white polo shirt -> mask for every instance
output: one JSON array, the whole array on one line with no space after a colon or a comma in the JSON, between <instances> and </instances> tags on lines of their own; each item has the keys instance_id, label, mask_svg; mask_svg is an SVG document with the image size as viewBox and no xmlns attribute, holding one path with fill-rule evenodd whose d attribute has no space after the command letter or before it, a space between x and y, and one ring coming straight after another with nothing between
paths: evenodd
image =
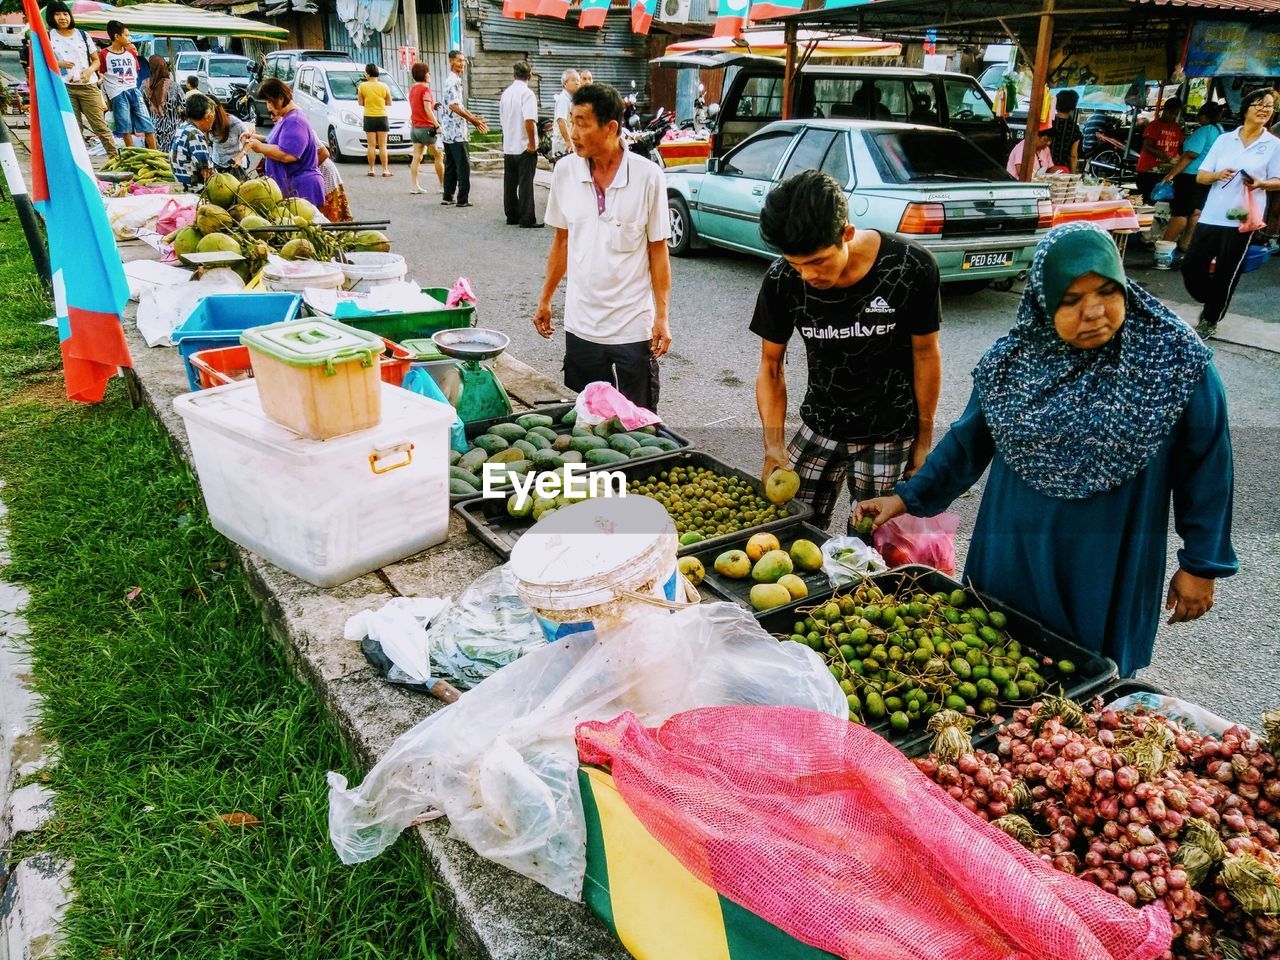
<instances>
[{"instance_id":1,"label":"white polo shirt","mask_svg":"<svg viewBox=\"0 0 1280 960\"><path fill-rule=\"evenodd\" d=\"M1224 134L1213 143L1200 166L1201 171L1215 172L1227 169L1243 170L1256 180L1266 180L1280 177L1280 139L1264 130L1256 140L1246 148L1243 143L1238 129ZM1212 184L1201 214L1200 223L1215 226L1238 227L1240 223L1227 218L1227 212L1242 205L1246 188L1242 178L1238 176L1228 181L1219 181ZM1267 194L1259 188L1254 188L1254 196L1259 210L1266 212Z\"/></svg>"},{"instance_id":2,"label":"white polo shirt","mask_svg":"<svg viewBox=\"0 0 1280 960\"><path fill-rule=\"evenodd\" d=\"M571 113L572 105L572 97L567 90L562 88L555 98L554 117L552 135L552 148L554 153L559 154L568 152L572 149L570 144L562 138L558 121L564 119L566 128L571 131L572 127Z\"/></svg>"},{"instance_id":3,"label":"white polo shirt","mask_svg":"<svg viewBox=\"0 0 1280 960\"><path fill-rule=\"evenodd\" d=\"M655 163L626 150L612 182L605 190L603 213L587 161L574 153L556 164L544 220L549 226L568 230L568 255L565 330L595 343L620 344L649 340L655 315L648 251L649 242L666 241L671 233L664 174Z\"/></svg>"},{"instance_id":4,"label":"white polo shirt","mask_svg":"<svg viewBox=\"0 0 1280 960\"><path fill-rule=\"evenodd\" d=\"M500 99L500 120L503 139L503 154L521 154L528 150L529 140L525 124L526 120L533 120L535 124L535 138L538 113L536 96L525 81L517 79L504 91Z\"/></svg>"}]
</instances>

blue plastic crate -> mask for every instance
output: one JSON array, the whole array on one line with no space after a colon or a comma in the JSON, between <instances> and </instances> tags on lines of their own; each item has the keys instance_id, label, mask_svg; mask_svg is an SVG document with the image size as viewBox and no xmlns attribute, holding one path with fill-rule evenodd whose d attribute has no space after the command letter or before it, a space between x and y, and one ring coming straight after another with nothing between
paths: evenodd
<instances>
[{"instance_id":1,"label":"blue plastic crate","mask_svg":"<svg viewBox=\"0 0 1280 960\"><path fill-rule=\"evenodd\" d=\"M1262 245L1250 245L1247 249L1242 268L1242 272L1250 272L1259 268L1266 263L1272 254L1271 247Z\"/></svg>"},{"instance_id":2,"label":"blue plastic crate","mask_svg":"<svg viewBox=\"0 0 1280 960\"><path fill-rule=\"evenodd\" d=\"M301 311L302 297L292 293L249 293L243 294L212 294L203 298L171 336L183 359L191 391L200 389L199 375L190 362L190 356L202 350L239 345L241 335L245 329L295 319Z\"/></svg>"}]
</instances>

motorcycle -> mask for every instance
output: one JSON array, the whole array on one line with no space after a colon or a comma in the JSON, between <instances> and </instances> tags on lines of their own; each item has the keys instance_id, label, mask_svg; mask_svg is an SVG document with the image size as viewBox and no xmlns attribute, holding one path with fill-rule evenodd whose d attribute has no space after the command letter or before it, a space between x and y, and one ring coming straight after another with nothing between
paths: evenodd
<instances>
[{"instance_id":1,"label":"motorcycle","mask_svg":"<svg viewBox=\"0 0 1280 960\"><path fill-rule=\"evenodd\" d=\"M230 112L247 123L257 124L256 108L253 99L249 92L249 84L230 84L226 106Z\"/></svg>"},{"instance_id":2,"label":"motorcycle","mask_svg":"<svg viewBox=\"0 0 1280 960\"><path fill-rule=\"evenodd\" d=\"M1092 131L1092 141L1087 147L1083 164L1084 172L1096 179L1119 183L1131 179L1134 175L1141 146L1141 138L1136 136L1131 138L1129 128L1119 118L1108 118L1096 131Z\"/></svg>"},{"instance_id":3,"label":"motorcycle","mask_svg":"<svg viewBox=\"0 0 1280 960\"><path fill-rule=\"evenodd\" d=\"M666 113L665 108L661 107L650 122L642 128L639 116L634 113L630 119L630 125L623 137L629 150L652 161L660 167L665 167L665 162L658 147L673 123L671 116Z\"/></svg>"}]
</instances>

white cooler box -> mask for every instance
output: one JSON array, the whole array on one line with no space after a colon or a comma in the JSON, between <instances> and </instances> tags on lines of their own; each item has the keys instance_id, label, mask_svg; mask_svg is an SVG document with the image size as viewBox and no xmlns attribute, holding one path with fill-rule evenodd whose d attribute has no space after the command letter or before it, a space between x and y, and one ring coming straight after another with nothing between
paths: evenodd
<instances>
[{"instance_id":1,"label":"white cooler box","mask_svg":"<svg viewBox=\"0 0 1280 960\"><path fill-rule=\"evenodd\" d=\"M203 494L213 526L222 534L308 582L323 587L336 585L423 550L446 539L449 518L448 467L449 432L455 413L449 405L382 383L382 421L377 427L322 441L308 440L269 419L262 410L254 379L176 397L173 405L185 421Z\"/></svg>"}]
</instances>

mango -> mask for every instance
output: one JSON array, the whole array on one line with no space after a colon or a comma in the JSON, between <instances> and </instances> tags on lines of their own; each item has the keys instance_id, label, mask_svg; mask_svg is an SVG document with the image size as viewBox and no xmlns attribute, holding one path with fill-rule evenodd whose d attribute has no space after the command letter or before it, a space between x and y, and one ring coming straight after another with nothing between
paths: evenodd
<instances>
[{"instance_id":1,"label":"mango","mask_svg":"<svg viewBox=\"0 0 1280 960\"><path fill-rule=\"evenodd\" d=\"M628 454L640 447L639 441L624 434L614 434L609 440L609 445L613 450Z\"/></svg>"},{"instance_id":2,"label":"mango","mask_svg":"<svg viewBox=\"0 0 1280 960\"><path fill-rule=\"evenodd\" d=\"M714 564L714 569L723 576L733 579L745 579L751 572L752 567L750 558L742 550L729 550L719 555Z\"/></svg>"},{"instance_id":3,"label":"mango","mask_svg":"<svg viewBox=\"0 0 1280 960\"><path fill-rule=\"evenodd\" d=\"M516 418L515 423L527 430L537 427L549 428L554 425L554 421L552 417L543 414L529 413Z\"/></svg>"},{"instance_id":4,"label":"mango","mask_svg":"<svg viewBox=\"0 0 1280 960\"><path fill-rule=\"evenodd\" d=\"M602 448L588 450L584 455L586 463L592 465L611 465L626 462L630 459L627 454L612 449Z\"/></svg>"},{"instance_id":5,"label":"mango","mask_svg":"<svg viewBox=\"0 0 1280 960\"><path fill-rule=\"evenodd\" d=\"M488 461L492 463L513 463L527 459L525 453L517 447L512 447L499 451L491 455Z\"/></svg>"},{"instance_id":6,"label":"mango","mask_svg":"<svg viewBox=\"0 0 1280 960\"><path fill-rule=\"evenodd\" d=\"M488 455L493 455L509 448L509 442L503 438L494 434L486 433L476 438L473 442L475 447L485 450Z\"/></svg>"},{"instance_id":7,"label":"mango","mask_svg":"<svg viewBox=\"0 0 1280 960\"><path fill-rule=\"evenodd\" d=\"M793 499L798 491L800 482L799 475L793 470L775 470L767 479L765 485L766 497L773 503L779 505L787 503Z\"/></svg>"},{"instance_id":8,"label":"mango","mask_svg":"<svg viewBox=\"0 0 1280 960\"><path fill-rule=\"evenodd\" d=\"M777 585L785 587L790 595L792 600L799 600L808 597L808 590L807 585L804 580L794 574L786 574L779 578Z\"/></svg>"},{"instance_id":9,"label":"mango","mask_svg":"<svg viewBox=\"0 0 1280 960\"><path fill-rule=\"evenodd\" d=\"M526 459L532 459L539 448L522 438L515 440L512 444L512 449L520 451Z\"/></svg>"},{"instance_id":10,"label":"mango","mask_svg":"<svg viewBox=\"0 0 1280 960\"><path fill-rule=\"evenodd\" d=\"M506 507L508 515L514 518L520 519L530 517L532 514L534 506L534 498L530 496L522 497L519 493L511 495L508 499Z\"/></svg>"},{"instance_id":11,"label":"mango","mask_svg":"<svg viewBox=\"0 0 1280 960\"><path fill-rule=\"evenodd\" d=\"M513 442L524 437L527 432L525 428L517 423L498 423L488 428L485 432L491 435L500 437L509 443Z\"/></svg>"},{"instance_id":12,"label":"mango","mask_svg":"<svg viewBox=\"0 0 1280 960\"><path fill-rule=\"evenodd\" d=\"M757 583L750 590L750 601L753 608L757 611L762 611L790 603L792 599L791 595L787 588L777 583Z\"/></svg>"},{"instance_id":13,"label":"mango","mask_svg":"<svg viewBox=\"0 0 1280 960\"><path fill-rule=\"evenodd\" d=\"M691 557L681 557L678 563L680 572L695 587L702 583L705 577L706 572L704 566L697 558Z\"/></svg>"},{"instance_id":14,"label":"mango","mask_svg":"<svg viewBox=\"0 0 1280 960\"><path fill-rule=\"evenodd\" d=\"M470 472L474 473L480 470L482 466L487 460L489 456L489 452L481 448L473 448L461 457L456 465Z\"/></svg>"},{"instance_id":15,"label":"mango","mask_svg":"<svg viewBox=\"0 0 1280 960\"><path fill-rule=\"evenodd\" d=\"M571 449L573 438L568 435L563 435L557 437L551 444L552 449L558 452L563 452Z\"/></svg>"},{"instance_id":16,"label":"mango","mask_svg":"<svg viewBox=\"0 0 1280 960\"><path fill-rule=\"evenodd\" d=\"M541 425L535 425L527 429L526 439L530 435L536 435L541 436L550 442L554 442L559 436L551 426Z\"/></svg>"},{"instance_id":17,"label":"mango","mask_svg":"<svg viewBox=\"0 0 1280 960\"><path fill-rule=\"evenodd\" d=\"M759 583L776 583L782 576L792 573L794 568L790 557L786 552L776 548L764 554L755 564L751 572L752 578Z\"/></svg>"},{"instance_id":18,"label":"mango","mask_svg":"<svg viewBox=\"0 0 1280 960\"><path fill-rule=\"evenodd\" d=\"M750 538L745 547L746 554L753 562L758 561L767 553L781 549L777 537L769 533L758 533Z\"/></svg>"},{"instance_id":19,"label":"mango","mask_svg":"<svg viewBox=\"0 0 1280 960\"><path fill-rule=\"evenodd\" d=\"M560 423L566 425L575 425L577 418L577 409L570 409L560 418Z\"/></svg>"},{"instance_id":20,"label":"mango","mask_svg":"<svg viewBox=\"0 0 1280 960\"><path fill-rule=\"evenodd\" d=\"M813 572L822 569L823 563L823 556L820 548L810 540L804 539L798 539L789 547L789 554L796 569Z\"/></svg>"},{"instance_id":21,"label":"mango","mask_svg":"<svg viewBox=\"0 0 1280 960\"><path fill-rule=\"evenodd\" d=\"M475 474L464 468L458 466L450 467L449 473L451 480L456 480L467 484L474 490L478 490L481 485L481 481Z\"/></svg>"},{"instance_id":22,"label":"mango","mask_svg":"<svg viewBox=\"0 0 1280 960\"><path fill-rule=\"evenodd\" d=\"M563 459L561 455L555 451L550 449L543 449L536 452L531 459L535 467L542 469L558 470L563 464Z\"/></svg>"},{"instance_id":23,"label":"mango","mask_svg":"<svg viewBox=\"0 0 1280 960\"><path fill-rule=\"evenodd\" d=\"M526 434L521 442L526 443L535 450L551 449L552 441L548 439L542 434L531 431Z\"/></svg>"},{"instance_id":24,"label":"mango","mask_svg":"<svg viewBox=\"0 0 1280 960\"><path fill-rule=\"evenodd\" d=\"M571 448L585 454L589 451L603 449L608 449L608 441L602 438L593 436L580 436L573 438L571 444Z\"/></svg>"},{"instance_id":25,"label":"mango","mask_svg":"<svg viewBox=\"0 0 1280 960\"><path fill-rule=\"evenodd\" d=\"M475 496L479 491L466 482L458 479L450 479L449 492L451 496Z\"/></svg>"},{"instance_id":26,"label":"mango","mask_svg":"<svg viewBox=\"0 0 1280 960\"><path fill-rule=\"evenodd\" d=\"M640 459L648 457L659 456L664 452L658 448L646 446L640 446L628 453L631 459Z\"/></svg>"},{"instance_id":27,"label":"mango","mask_svg":"<svg viewBox=\"0 0 1280 960\"><path fill-rule=\"evenodd\" d=\"M571 449L560 451L560 456L563 464L574 463L580 463L584 462L584 456L582 452Z\"/></svg>"}]
</instances>

